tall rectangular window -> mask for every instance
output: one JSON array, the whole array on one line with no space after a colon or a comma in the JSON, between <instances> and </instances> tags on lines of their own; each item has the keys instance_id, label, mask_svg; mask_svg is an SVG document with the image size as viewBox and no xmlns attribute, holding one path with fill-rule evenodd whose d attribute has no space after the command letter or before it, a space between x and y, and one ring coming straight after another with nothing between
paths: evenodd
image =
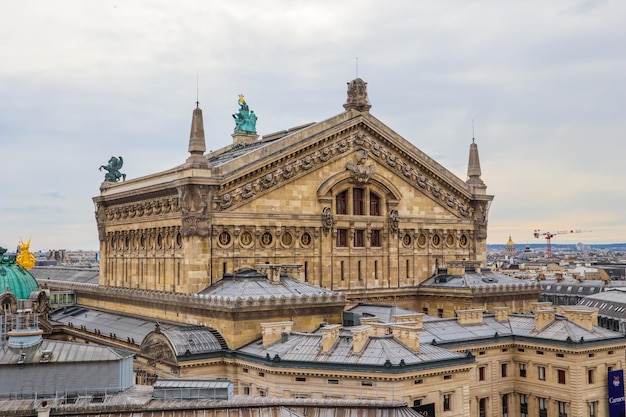
<instances>
[{"instance_id":1,"label":"tall rectangular window","mask_svg":"<svg viewBox=\"0 0 626 417\"><path fill-rule=\"evenodd\" d=\"M347 247L347 237L348 233L347 229L337 229L336 246L339 247Z\"/></svg>"},{"instance_id":2,"label":"tall rectangular window","mask_svg":"<svg viewBox=\"0 0 626 417\"><path fill-rule=\"evenodd\" d=\"M587 372L587 376L588 384L594 384L595 382L595 370L593 369L588 369Z\"/></svg>"},{"instance_id":3,"label":"tall rectangular window","mask_svg":"<svg viewBox=\"0 0 626 417\"><path fill-rule=\"evenodd\" d=\"M443 410L446 411L450 411L451 409L452 404L451 403L451 398L452 394L444 394L443 397Z\"/></svg>"},{"instance_id":4,"label":"tall rectangular window","mask_svg":"<svg viewBox=\"0 0 626 417\"><path fill-rule=\"evenodd\" d=\"M374 262L374 279L377 280L378 280L378 262L376 259Z\"/></svg>"},{"instance_id":5,"label":"tall rectangular window","mask_svg":"<svg viewBox=\"0 0 626 417\"><path fill-rule=\"evenodd\" d=\"M538 379L544 381L545 381L546 378L545 373L545 367L541 366L538 366Z\"/></svg>"},{"instance_id":6,"label":"tall rectangular window","mask_svg":"<svg viewBox=\"0 0 626 417\"><path fill-rule=\"evenodd\" d=\"M340 273L341 281L344 281L345 277L344 261L341 261L340 264Z\"/></svg>"},{"instance_id":7,"label":"tall rectangular window","mask_svg":"<svg viewBox=\"0 0 626 417\"><path fill-rule=\"evenodd\" d=\"M569 403L560 401L557 401L558 415L558 417L568 417L569 415Z\"/></svg>"},{"instance_id":8,"label":"tall rectangular window","mask_svg":"<svg viewBox=\"0 0 626 417\"><path fill-rule=\"evenodd\" d=\"M443 309L438 309L437 316L439 318L443 318Z\"/></svg>"},{"instance_id":9,"label":"tall rectangular window","mask_svg":"<svg viewBox=\"0 0 626 417\"><path fill-rule=\"evenodd\" d=\"M304 281L307 282L308 282L308 261L305 261L304 264Z\"/></svg>"},{"instance_id":10,"label":"tall rectangular window","mask_svg":"<svg viewBox=\"0 0 626 417\"><path fill-rule=\"evenodd\" d=\"M560 369L558 370L557 371L558 383L561 384L566 384L566 374L565 370Z\"/></svg>"},{"instance_id":11,"label":"tall rectangular window","mask_svg":"<svg viewBox=\"0 0 626 417\"><path fill-rule=\"evenodd\" d=\"M380 214L380 201L379 197L375 194L371 192L370 191L369 197L370 195L370 215L373 216L379 216Z\"/></svg>"},{"instance_id":12,"label":"tall rectangular window","mask_svg":"<svg viewBox=\"0 0 626 417\"><path fill-rule=\"evenodd\" d=\"M526 394L521 394L519 395L520 407L520 417L528 417L528 398Z\"/></svg>"},{"instance_id":13,"label":"tall rectangular window","mask_svg":"<svg viewBox=\"0 0 626 417\"><path fill-rule=\"evenodd\" d=\"M486 367L482 366L478 368L478 380L480 381L484 381L485 379L485 373Z\"/></svg>"},{"instance_id":14,"label":"tall rectangular window","mask_svg":"<svg viewBox=\"0 0 626 417\"><path fill-rule=\"evenodd\" d=\"M381 246L380 241L380 230L371 230L370 243L370 247L379 247Z\"/></svg>"},{"instance_id":15,"label":"tall rectangular window","mask_svg":"<svg viewBox=\"0 0 626 417\"><path fill-rule=\"evenodd\" d=\"M598 417L598 402L590 402L588 405L589 413L589 417Z\"/></svg>"},{"instance_id":16,"label":"tall rectangular window","mask_svg":"<svg viewBox=\"0 0 626 417\"><path fill-rule=\"evenodd\" d=\"M366 213L364 212L365 196L364 189L360 188L353 188L353 215L363 215Z\"/></svg>"},{"instance_id":17,"label":"tall rectangular window","mask_svg":"<svg viewBox=\"0 0 626 417\"><path fill-rule=\"evenodd\" d=\"M359 260L357 264L357 268L358 280L362 280L362 262Z\"/></svg>"},{"instance_id":18,"label":"tall rectangular window","mask_svg":"<svg viewBox=\"0 0 626 417\"><path fill-rule=\"evenodd\" d=\"M336 195L336 214L347 214L347 191L344 191Z\"/></svg>"},{"instance_id":19,"label":"tall rectangular window","mask_svg":"<svg viewBox=\"0 0 626 417\"><path fill-rule=\"evenodd\" d=\"M519 366L519 376L522 377L526 378L526 364L522 363L520 363Z\"/></svg>"},{"instance_id":20,"label":"tall rectangular window","mask_svg":"<svg viewBox=\"0 0 626 417\"><path fill-rule=\"evenodd\" d=\"M479 417L486 417L487 409L487 398L480 398L479 401Z\"/></svg>"},{"instance_id":21,"label":"tall rectangular window","mask_svg":"<svg viewBox=\"0 0 626 417\"><path fill-rule=\"evenodd\" d=\"M501 398L501 403L502 417L507 417L509 416L508 411L509 403L508 405L509 399L509 394L503 394Z\"/></svg>"},{"instance_id":22,"label":"tall rectangular window","mask_svg":"<svg viewBox=\"0 0 626 417\"><path fill-rule=\"evenodd\" d=\"M360 229L356 229L354 235L354 247L365 247L365 242L364 237L365 231Z\"/></svg>"},{"instance_id":23,"label":"tall rectangular window","mask_svg":"<svg viewBox=\"0 0 626 417\"><path fill-rule=\"evenodd\" d=\"M507 377L507 363L502 363L501 366L501 377Z\"/></svg>"},{"instance_id":24,"label":"tall rectangular window","mask_svg":"<svg viewBox=\"0 0 626 417\"><path fill-rule=\"evenodd\" d=\"M547 406L548 400L545 398L539 397L538 400L538 405L539 417L548 417L547 412Z\"/></svg>"}]
</instances>

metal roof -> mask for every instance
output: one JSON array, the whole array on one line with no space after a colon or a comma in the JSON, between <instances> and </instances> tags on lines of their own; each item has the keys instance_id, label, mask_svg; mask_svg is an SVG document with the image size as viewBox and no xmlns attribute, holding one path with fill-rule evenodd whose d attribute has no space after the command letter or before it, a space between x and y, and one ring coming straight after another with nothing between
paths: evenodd
<instances>
[{"instance_id":1,"label":"metal roof","mask_svg":"<svg viewBox=\"0 0 626 417\"><path fill-rule=\"evenodd\" d=\"M344 300L346 296L342 293L329 290L305 283L296 279L281 276L279 281L273 281L268 279L266 275L260 274L253 270L246 270L233 275L225 275L223 279L199 292L199 294L215 297L221 297L226 300L244 299L251 299L255 300L272 298L279 299L294 299L301 298L318 297L320 302L324 299L335 301Z\"/></svg>"},{"instance_id":2,"label":"metal roof","mask_svg":"<svg viewBox=\"0 0 626 417\"><path fill-rule=\"evenodd\" d=\"M180 326L161 331L170 341L174 349L176 356L179 356L220 351L224 348L209 328L198 326Z\"/></svg>"},{"instance_id":3,"label":"metal roof","mask_svg":"<svg viewBox=\"0 0 626 417\"><path fill-rule=\"evenodd\" d=\"M128 316L117 313L106 312L88 308L76 306L65 308L52 311L49 316L50 321L67 325L71 325L75 328L80 329L83 325L85 330L92 332L99 331L101 335L105 336L116 335L116 338L122 340L134 339L135 343L139 344L147 334L155 329L155 320ZM160 326L162 331L174 328L180 325L170 323L160 322Z\"/></svg>"},{"instance_id":4,"label":"metal roof","mask_svg":"<svg viewBox=\"0 0 626 417\"><path fill-rule=\"evenodd\" d=\"M524 289L540 289L536 281L523 280L511 277L507 275L488 270L482 270L479 272L466 272L461 275L455 275L444 273L438 274L420 283L419 287L446 288L482 288L489 287L493 288L498 287L506 287Z\"/></svg>"},{"instance_id":5,"label":"metal roof","mask_svg":"<svg viewBox=\"0 0 626 417\"><path fill-rule=\"evenodd\" d=\"M392 336L370 336L361 351L353 352L353 338L350 331L342 331L332 348L327 352L322 352L322 335L319 331L311 334L294 332L270 345L264 347L261 339L239 349L240 352L263 358L275 359L277 357L282 361L310 362L318 364L323 363L346 365L357 365L384 366L389 362L392 366L421 364L449 360L464 359L465 355L430 345L420 345L419 353L411 350Z\"/></svg>"},{"instance_id":6,"label":"metal roof","mask_svg":"<svg viewBox=\"0 0 626 417\"><path fill-rule=\"evenodd\" d=\"M49 339L44 339L39 345L26 349L12 348L0 349L0 364L9 364L13 365L17 363L21 352L25 353L24 363L39 363L43 359L49 363L113 361L132 356L132 352L102 346L53 340ZM44 359L44 353L50 354Z\"/></svg>"},{"instance_id":7,"label":"metal roof","mask_svg":"<svg viewBox=\"0 0 626 417\"><path fill-rule=\"evenodd\" d=\"M360 304L358 305L347 310L347 311L360 314L364 316L374 316L384 323L393 323L394 321L393 316L411 315L417 313L414 311L391 305ZM426 315L422 315L422 320L425 321L435 320L436 318Z\"/></svg>"},{"instance_id":8,"label":"metal roof","mask_svg":"<svg viewBox=\"0 0 626 417\"><path fill-rule=\"evenodd\" d=\"M99 268L87 268L65 267L41 267L35 266L30 271L32 275L36 278L40 285L45 285L45 281L49 279L52 280L57 280L70 282L98 284L99 280Z\"/></svg>"},{"instance_id":9,"label":"metal roof","mask_svg":"<svg viewBox=\"0 0 626 417\"><path fill-rule=\"evenodd\" d=\"M232 382L223 380L198 380L176 379L164 379L158 378L154 384L154 388L189 388L212 389L218 389L229 388L232 384Z\"/></svg>"}]
</instances>

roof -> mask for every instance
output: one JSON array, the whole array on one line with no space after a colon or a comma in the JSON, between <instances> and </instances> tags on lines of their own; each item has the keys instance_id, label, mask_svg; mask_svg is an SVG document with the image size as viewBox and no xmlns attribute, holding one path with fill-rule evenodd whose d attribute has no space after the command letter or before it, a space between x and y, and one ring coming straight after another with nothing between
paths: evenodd
<instances>
[{"instance_id":1,"label":"roof","mask_svg":"<svg viewBox=\"0 0 626 417\"><path fill-rule=\"evenodd\" d=\"M365 317L370 316L374 316L384 323L393 323L394 321L393 316L411 315L418 314L414 311L391 305L383 305L369 304L363 303L365 304L359 304L347 310L350 312L359 314ZM419 313L424 321L434 320L435 318L431 316Z\"/></svg>"},{"instance_id":2,"label":"roof","mask_svg":"<svg viewBox=\"0 0 626 417\"><path fill-rule=\"evenodd\" d=\"M362 365L378 367L422 365L435 364L441 361L451 361L466 360L466 355L431 345L420 345L419 352L414 351L390 335L382 336L370 336L361 351L353 352L353 337L351 331L347 329L342 329L336 342L328 352L322 352L322 332L306 333L292 332L287 336L265 347L261 339L239 349L240 352L261 358L269 358L275 361L294 361L302 364L308 362L317 367L327 364L335 367L339 366Z\"/></svg>"},{"instance_id":3,"label":"roof","mask_svg":"<svg viewBox=\"0 0 626 417\"><path fill-rule=\"evenodd\" d=\"M0 349L0 364L5 365L15 365L20 358L20 352L25 353L24 364L35 363L40 364L44 356L44 352L50 352L49 357L43 362L56 363L93 362L110 361L114 361L134 356L132 352L116 349L109 347L53 340L49 339L44 339L36 346L24 349L14 348Z\"/></svg>"},{"instance_id":4,"label":"roof","mask_svg":"<svg viewBox=\"0 0 626 417\"><path fill-rule=\"evenodd\" d=\"M44 286L46 279L82 283L87 283L98 284L99 280L99 268L87 268L65 267L52 266L48 267L39 266L35 266L30 271L33 276Z\"/></svg>"},{"instance_id":5,"label":"roof","mask_svg":"<svg viewBox=\"0 0 626 417\"><path fill-rule=\"evenodd\" d=\"M483 270L479 272L468 272L458 275L443 273L438 274L426 280L420 284L420 287L429 288L457 288L480 289L490 288L497 289L514 289L540 290L539 284L535 281L522 280L489 270Z\"/></svg>"},{"instance_id":6,"label":"roof","mask_svg":"<svg viewBox=\"0 0 626 417\"><path fill-rule=\"evenodd\" d=\"M190 355L204 353L220 351L226 348L215 335L211 329L201 326L179 326L161 331L169 340L174 350L176 356Z\"/></svg>"},{"instance_id":7,"label":"roof","mask_svg":"<svg viewBox=\"0 0 626 417\"><path fill-rule=\"evenodd\" d=\"M620 288L616 288L612 289L608 289L603 292L586 296L578 304L598 309L598 314L604 316L622 319L626 319L626 289Z\"/></svg>"},{"instance_id":8,"label":"roof","mask_svg":"<svg viewBox=\"0 0 626 417\"><path fill-rule=\"evenodd\" d=\"M232 384L232 382L223 380L199 380L177 379L164 379L158 378L154 384L154 388L185 388L208 389L218 389L229 388Z\"/></svg>"},{"instance_id":9,"label":"roof","mask_svg":"<svg viewBox=\"0 0 626 417\"><path fill-rule=\"evenodd\" d=\"M83 307L76 306L65 308L52 311L49 315L50 322L59 323L69 326L80 329L83 325L85 330L92 332L99 331L101 335L108 336L115 334L117 338L122 340L133 339L138 344L142 341L144 337L155 329L155 320L102 311ZM175 324L160 322L161 330L166 330L179 326Z\"/></svg>"},{"instance_id":10,"label":"roof","mask_svg":"<svg viewBox=\"0 0 626 417\"><path fill-rule=\"evenodd\" d=\"M267 276L250 269L231 274L224 275L223 279L199 292L199 294L214 297L220 297L225 300L233 301L237 299L242 300L283 299L281 300L312 299L317 299L321 302L325 300L334 302L345 301L345 294L338 292L329 290L305 283L296 279L281 276L278 281L273 281L267 278Z\"/></svg>"},{"instance_id":11,"label":"roof","mask_svg":"<svg viewBox=\"0 0 626 417\"><path fill-rule=\"evenodd\" d=\"M35 278L25 269L21 266L17 264L14 257L9 257L4 255L5 249L0 247L0 292L4 292L8 288L11 293L18 299L28 299L31 293L38 290L39 286Z\"/></svg>"}]
</instances>

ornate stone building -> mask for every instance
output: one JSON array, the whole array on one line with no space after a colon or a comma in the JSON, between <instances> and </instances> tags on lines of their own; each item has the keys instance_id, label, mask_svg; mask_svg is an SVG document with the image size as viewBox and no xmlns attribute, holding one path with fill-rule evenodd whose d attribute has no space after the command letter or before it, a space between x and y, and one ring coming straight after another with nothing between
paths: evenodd
<instances>
[{"instance_id":1,"label":"ornate stone building","mask_svg":"<svg viewBox=\"0 0 626 417\"><path fill-rule=\"evenodd\" d=\"M417 285L454 260L470 260L485 264L488 211L493 196L487 194L481 175L477 144L470 144L468 180L461 180L372 115L364 80L356 79L349 83L345 111L324 121L297 127L261 137L246 131L235 131L232 145L205 155L206 148L201 108L194 109L188 150L191 155L183 165L144 177L121 182L103 182L99 196L94 198L100 243L100 284L104 286L189 294L196 293L220 280L225 274L261 264L301 264L297 279L359 299L364 295L379 300L393 300L411 307Z\"/></svg>"}]
</instances>

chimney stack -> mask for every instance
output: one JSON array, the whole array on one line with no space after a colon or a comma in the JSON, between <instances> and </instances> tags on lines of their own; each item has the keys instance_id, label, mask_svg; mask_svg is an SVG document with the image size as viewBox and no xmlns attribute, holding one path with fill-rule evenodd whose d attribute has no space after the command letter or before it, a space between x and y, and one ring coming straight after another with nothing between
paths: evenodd
<instances>
[{"instance_id":1,"label":"chimney stack","mask_svg":"<svg viewBox=\"0 0 626 417\"><path fill-rule=\"evenodd\" d=\"M423 327L423 321L424 313L411 313L413 314L393 315L392 320L394 324L401 324L414 326L420 329Z\"/></svg>"},{"instance_id":2,"label":"chimney stack","mask_svg":"<svg viewBox=\"0 0 626 417\"><path fill-rule=\"evenodd\" d=\"M419 350L420 344L419 334L420 336L420 329L414 326L400 325L395 324L391 326L392 334L397 340L401 342L409 348L416 352L420 351Z\"/></svg>"},{"instance_id":3,"label":"chimney stack","mask_svg":"<svg viewBox=\"0 0 626 417\"><path fill-rule=\"evenodd\" d=\"M322 353L328 353L332 348L337 341L339 337L339 333L342 325L335 324L333 325L328 325L321 328L322 336Z\"/></svg>"},{"instance_id":4,"label":"chimney stack","mask_svg":"<svg viewBox=\"0 0 626 417\"><path fill-rule=\"evenodd\" d=\"M584 328L589 331L591 331L594 325L598 326L598 309L584 306L577 306L563 306L561 309L567 320L572 322Z\"/></svg>"},{"instance_id":5,"label":"chimney stack","mask_svg":"<svg viewBox=\"0 0 626 417\"><path fill-rule=\"evenodd\" d=\"M534 310L535 328L537 331L541 330L550 324L555 320L555 308L547 308L545 309L540 309Z\"/></svg>"},{"instance_id":6,"label":"chimney stack","mask_svg":"<svg viewBox=\"0 0 626 417\"><path fill-rule=\"evenodd\" d=\"M371 326L367 326L361 325L363 326L357 326L350 328L352 333L353 341L353 353L359 353L364 348L369 338L371 330L372 330Z\"/></svg>"},{"instance_id":7,"label":"chimney stack","mask_svg":"<svg viewBox=\"0 0 626 417\"><path fill-rule=\"evenodd\" d=\"M483 323L483 309L466 309L464 310L454 310L457 316L457 320L460 325L481 324Z\"/></svg>"},{"instance_id":8,"label":"chimney stack","mask_svg":"<svg viewBox=\"0 0 626 417\"><path fill-rule=\"evenodd\" d=\"M291 332L293 325L293 321L289 321L285 322L281 322L261 323L262 333L263 346L267 346L281 339L283 333L289 334Z\"/></svg>"},{"instance_id":9,"label":"chimney stack","mask_svg":"<svg viewBox=\"0 0 626 417\"><path fill-rule=\"evenodd\" d=\"M501 306L499 307L495 307L494 310L495 317L496 321L501 322L509 321L508 320L508 316L510 308L505 306Z\"/></svg>"}]
</instances>

